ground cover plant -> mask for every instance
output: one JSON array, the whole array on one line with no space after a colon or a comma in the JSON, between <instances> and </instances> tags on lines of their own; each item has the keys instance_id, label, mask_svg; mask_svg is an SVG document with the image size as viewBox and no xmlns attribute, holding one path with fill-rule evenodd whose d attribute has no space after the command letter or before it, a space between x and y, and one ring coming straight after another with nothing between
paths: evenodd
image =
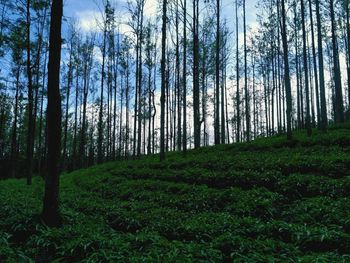
<instances>
[{"instance_id":1,"label":"ground cover plant","mask_svg":"<svg viewBox=\"0 0 350 263\"><path fill-rule=\"evenodd\" d=\"M169 153L166 161L160 163L157 156L143 157L137 160L112 162L62 175L60 202L64 225L60 228L49 228L42 224L40 216L43 194L43 179L35 176L32 186L27 186L23 179L0 180L0 262L350 262L350 131L348 126L331 129L325 134L316 131L310 139L302 133L296 133L293 140L289 141L282 135L247 143L202 148L187 152L186 156L181 153Z\"/></svg>"}]
</instances>

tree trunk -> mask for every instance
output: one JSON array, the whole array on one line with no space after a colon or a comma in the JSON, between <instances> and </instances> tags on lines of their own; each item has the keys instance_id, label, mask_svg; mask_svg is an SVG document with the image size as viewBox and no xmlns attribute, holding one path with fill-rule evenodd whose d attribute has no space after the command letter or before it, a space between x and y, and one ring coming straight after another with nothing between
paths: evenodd
<instances>
[{"instance_id":1,"label":"tree trunk","mask_svg":"<svg viewBox=\"0 0 350 263\"><path fill-rule=\"evenodd\" d=\"M318 77L317 66L317 62L315 45L314 26L312 10L312 2L313 1L309 0L309 9L310 15L311 31L312 49L313 59L314 79L315 86L316 100L317 120L317 124L319 128L321 121L320 110L319 91Z\"/></svg>"},{"instance_id":2,"label":"tree trunk","mask_svg":"<svg viewBox=\"0 0 350 263\"><path fill-rule=\"evenodd\" d=\"M59 212L59 202L58 198L59 194L59 180L60 162L61 140L61 105L59 85L60 79L59 80L61 52L61 30L63 7L62 0L52 0L51 16L50 37L50 50L48 68L48 120L48 173L45 182L45 191L42 216L45 223L50 226L59 226L61 223L61 218Z\"/></svg>"},{"instance_id":3,"label":"tree trunk","mask_svg":"<svg viewBox=\"0 0 350 263\"><path fill-rule=\"evenodd\" d=\"M73 56L73 43L71 39L71 48L69 61L68 70L68 76L67 89L66 96L65 115L64 129L63 148L63 156L61 169L64 170L66 169L67 159L67 140L68 126L68 122L69 104L70 90L73 77L73 64L72 66L73 60L72 62Z\"/></svg>"},{"instance_id":4,"label":"tree trunk","mask_svg":"<svg viewBox=\"0 0 350 263\"><path fill-rule=\"evenodd\" d=\"M347 43L347 61L348 59L347 68L347 76L348 94L348 107L349 107L348 111L350 111L350 1L348 0L345 1L346 5L346 25Z\"/></svg>"},{"instance_id":5,"label":"tree trunk","mask_svg":"<svg viewBox=\"0 0 350 263\"><path fill-rule=\"evenodd\" d=\"M103 37L102 58L101 84L100 105L99 113L98 130L98 137L97 141L98 151L97 161L98 163L102 163L103 159L103 132L103 98L104 86L105 70L105 66L106 46L106 37L107 31L105 27ZM106 25L103 26L106 27Z\"/></svg>"},{"instance_id":6,"label":"tree trunk","mask_svg":"<svg viewBox=\"0 0 350 263\"><path fill-rule=\"evenodd\" d=\"M215 67L216 73L215 100L215 123L214 127L215 131L215 136L214 140L215 144L220 144L220 116L219 111L220 99L219 101L220 95L219 97L220 91L220 0L216 0L217 4L216 13L217 11L216 20L216 58L215 63L216 63Z\"/></svg>"},{"instance_id":7,"label":"tree trunk","mask_svg":"<svg viewBox=\"0 0 350 263\"><path fill-rule=\"evenodd\" d=\"M321 118L321 123L320 127L322 131L325 131L327 127L328 120L327 119L327 109L325 91L324 67L323 54L322 40L321 19L319 3L319 0L315 0L316 8L317 30L318 52L319 76L320 92L320 96Z\"/></svg>"},{"instance_id":8,"label":"tree trunk","mask_svg":"<svg viewBox=\"0 0 350 263\"><path fill-rule=\"evenodd\" d=\"M235 6L236 26L236 82L237 87L236 94L236 119L237 117L236 123L237 121L236 130L236 142L240 142L240 131L241 127L240 114L240 87L239 83L240 79L240 75L239 70L240 70L239 65L239 34L238 29L239 31L238 14L238 0L236 0Z\"/></svg>"},{"instance_id":9,"label":"tree trunk","mask_svg":"<svg viewBox=\"0 0 350 263\"><path fill-rule=\"evenodd\" d=\"M199 11L199 0L193 0L193 102L194 136L194 147L199 149L200 145L200 117L199 86L199 38L198 34L199 24L198 26L199 21L198 17L199 15L198 11Z\"/></svg>"},{"instance_id":10,"label":"tree trunk","mask_svg":"<svg viewBox=\"0 0 350 263\"><path fill-rule=\"evenodd\" d=\"M248 87L247 67L247 49L246 30L246 2L247 1L243 0L243 20L244 26L243 24L244 32L244 57L245 71L244 69L245 77L245 87L244 85L245 93L245 103L246 121L246 138L247 142L249 142L251 138L250 131L250 105Z\"/></svg>"},{"instance_id":11,"label":"tree trunk","mask_svg":"<svg viewBox=\"0 0 350 263\"><path fill-rule=\"evenodd\" d=\"M18 109L19 89L20 70L20 66L19 65L16 71L16 90L15 97L14 114L14 118L12 131L11 140L11 177L15 177L16 175L17 155L18 150L17 149L17 129Z\"/></svg>"},{"instance_id":12,"label":"tree trunk","mask_svg":"<svg viewBox=\"0 0 350 263\"><path fill-rule=\"evenodd\" d=\"M162 45L161 66L161 95L160 99L161 103L161 115L160 126L161 124L160 133L160 161L164 161L165 159L165 105L165 100L166 78L166 66L165 68L166 60L166 53L165 55L166 47L166 41L167 9L167 0L163 0L162 13Z\"/></svg>"},{"instance_id":13,"label":"tree trunk","mask_svg":"<svg viewBox=\"0 0 350 263\"><path fill-rule=\"evenodd\" d=\"M303 57L304 75L305 89L306 117L306 123L307 135L311 137L312 132L311 128L310 113L310 101L309 90L308 63L307 46L306 37L306 33L305 22L306 24L305 17L305 11L304 0L301 0L301 6L302 22L303 42Z\"/></svg>"},{"instance_id":14,"label":"tree trunk","mask_svg":"<svg viewBox=\"0 0 350 263\"><path fill-rule=\"evenodd\" d=\"M342 92L341 75L340 69L339 56L337 38L337 33L335 17L334 6L334 0L329 0L330 1L330 5L331 27L332 42L333 58L333 68L334 80L335 90L334 88L335 94L335 110L334 108L335 116L335 123L340 123L344 122L344 113L343 96Z\"/></svg>"},{"instance_id":15,"label":"tree trunk","mask_svg":"<svg viewBox=\"0 0 350 263\"><path fill-rule=\"evenodd\" d=\"M182 141L183 145L183 152L186 153L187 149L187 66L186 68L187 62L186 58L187 54L187 38L186 29L187 25L186 20L187 22L186 17L187 12L186 7L186 0L184 0L183 15L184 16L183 35L184 40L182 41L184 42L183 47L183 133L183 137Z\"/></svg>"},{"instance_id":16,"label":"tree trunk","mask_svg":"<svg viewBox=\"0 0 350 263\"><path fill-rule=\"evenodd\" d=\"M290 75L289 68L288 47L287 34L286 15L285 4L285 0L282 0L282 36L284 59L284 64L285 68L284 77L286 93L286 101L287 107L286 111L287 121L287 136L289 140L292 139L291 119L292 117L292 101L291 90Z\"/></svg>"},{"instance_id":17,"label":"tree trunk","mask_svg":"<svg viewBox=\"0 0 350 263\"><path fill-rule=\"evenodd\" d=\"M34 127L33 104L33 93L32 80L31 57L31 44L30 37L31 39L30 28L31 24L30 7L30 0L27 0L26 11L27 12L26 16L27 22L27 38L26 42L27 46L27 77L28 81L27 85L28 91L28 109L27 107L28 115L27 140L27 146L26 153L27 161L26 159L27 165L27 171L26 169L27 177L27 184L30 185L32 184L33 161L34 139Z\"/></svg>"}]
</instances>

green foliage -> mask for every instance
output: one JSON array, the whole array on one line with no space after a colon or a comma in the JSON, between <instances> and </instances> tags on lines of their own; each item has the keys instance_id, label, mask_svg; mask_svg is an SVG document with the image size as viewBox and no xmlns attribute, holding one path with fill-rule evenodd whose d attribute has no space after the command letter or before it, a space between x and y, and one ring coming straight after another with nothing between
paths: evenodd
<instances>
[{"instance_id":1,"label":"green foliage","mask_svg":"<svg viewBox=\"0 0 350 263\"><path fill-rule=\"evenodd\" d=\"M330 130L326 135L315 131L314 137L308 138L302 134L296 134L293 141L289 142L282 136L254 141L248 144L224 145L189 151L185 157L179 153L169 153L168 160L159 164L157 156L144 157L138 160L108 163L61 176L61 211L64 223L62 228L49 228L43 225L39 216L43 194L43 180L36 177L31 187L26 186L24 180L7 180L0 183L0 262L349 262L350 232L349 200L350 186L349 168L350 162L349 128L345 126Z\"/></svg>"}]
</instances>

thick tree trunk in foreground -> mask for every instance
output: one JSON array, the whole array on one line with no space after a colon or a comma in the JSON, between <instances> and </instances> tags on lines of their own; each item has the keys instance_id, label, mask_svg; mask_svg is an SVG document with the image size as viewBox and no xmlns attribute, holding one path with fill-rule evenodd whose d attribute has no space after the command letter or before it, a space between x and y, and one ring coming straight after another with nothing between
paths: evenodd
<instances>
[{"instance_id":1,"label":"thick tree trunk in foreground","mask_svg":"<svg viewBox=\"0 0 350 263\"><path fill-rule=\"evenodd\" d=\"M63 7L62 0L53 0L51 10L50 43L50 48L48 68L48 105L47 109L48 113L47 119L48 123L48 161L47 166L48 172L45 181L45 191L42 216L45 223L50 226L59 226L61 223L61 219L59 211L59 180L60 162L61 140L61 104L59 86L60 60L61 58L61 30Z\"/></svg>"}]
</instances>

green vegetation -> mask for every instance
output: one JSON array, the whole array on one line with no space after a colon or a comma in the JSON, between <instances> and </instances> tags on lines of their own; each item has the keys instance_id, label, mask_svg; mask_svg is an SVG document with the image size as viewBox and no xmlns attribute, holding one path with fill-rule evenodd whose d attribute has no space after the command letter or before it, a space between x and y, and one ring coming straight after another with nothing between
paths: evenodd
<instances>
[{"instance_id":1,"label":"green vegetation","mask_svg":"<svg viewBox=\"0 0 350 263\"><path fill-rule=\"evenodd\" d=\"M165 162L160 163L157 156L145 157L139 160L108 163L61 176L61 207L64 223L63 228L47 228L41 222L39 216L43 195L43 182L41 178L34 178L32 186L26 186L24 180L6 180L0 182L0 262L188 262L269 262L350 262L350 127L344 126L332 129L326 134L315 131L313 137L308 138L302 133L296 134L292 143L281 136L258 140L248 143L210 147L189 151L185 157L180 153L169 153Z\"/></svg>"}]
</instances>

